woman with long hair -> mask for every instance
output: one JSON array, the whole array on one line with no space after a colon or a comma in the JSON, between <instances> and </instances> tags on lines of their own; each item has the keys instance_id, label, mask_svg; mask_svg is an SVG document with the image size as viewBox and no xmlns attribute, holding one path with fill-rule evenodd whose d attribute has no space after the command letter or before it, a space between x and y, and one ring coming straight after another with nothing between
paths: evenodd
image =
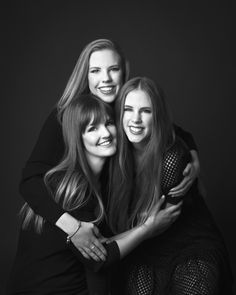
<instances>
[{"instance_id":1,"label":"woman with long hair","mask_svg":"<svg viewBox=\"0 0 236 295\"><path fill-rule=\"evenodd\" d=\"M101 262L97 257L91 260L86 258L73 246L74 234L68 236L54 225L32 211L28 204L24 206L22 214L22 228L19 239L18 249L9 284L8 294L89 294L109 294L109 281L102 271L100 275L99 270L107 267L125 256L144 240L169 227L173 219L177 218L180 212L180 204L173 208L161 210L160 207L163 202L159 202L157 209L159 213L149 219L144 223L110 243L103 243L107 254L106 261ZM62 128L65 145L65 154L58 164L47 172L44 179L47 188L53 200L76 219L79 220L76 231L82 230L83 224L88 222L97 225L102 234L109 235L109 230L106 224L106 215L101 193L107 186L107 172L110 168L108 159L116 153L116 128L114 124L112 107L90 94L80 96L70 104L62 114ZM84 265L87 267L88 278L86 283ZM97 244L93 243L92 247L97 249Z\"/></svg>"},{"instance_id":2,"label":"woman with long hair","mask_svg":"<svg viewBox=\"0 0 236 295\"><path fill-rule=\"evenodd\" d=\"M190 190L183 197L175 197L168 195L169 191L183 177L182 172L190 156L189 149L177 135L166 104L163 92L152 80L144 77L135 77L124 84L116 101L116 107L118 134L118 153L114 160L114 171L107 212L110 226L114 233L120 234L124 231L143 224L152 215L161 196L166 194L165 208L169 208L182 200L183 204L180 216L168 229L157 236L141 245L125 259L120 272L124 274L124 284L114 284L113 294L145 295L158 294L232 294L232 277L226 248L222 237L198 189L198 184L196 179Z\"/></svg>"},{"instance_id":3,"label":"woman with long hair","mask_svg":"<svg viewBox=\"0 0 236 295\"><path fill-rule=\"evenodd\" d=\"M99 239L100 236L97 227L92 223L83 223L79 231L75 232L77 228L78 220L72 216L69 212L65 211L60 204L56 203L49 193L44 182L44 175L61 160L65 150L65 146L63 140L61 124L61 119L64 112L77 98L81 94L85 94L92 93L102 100L113 105L121 87L127 81L129 74L129 66L127 60L119 46L113 41L106 39L98 39L86 45L79 57L77 62L63 93L61 98L48 117L41 131L36 144L23 170L20 186L20 192L27 204L21 212L27 219L24 225L25 227L33 221L37 231L40 231L41 223L42 219L37 220L31 218L33 213L37 214L52 224L54 224L68 235L75 233L73 243L83 254L86 258L90 257L94 259L106 260L106 251ZM172 190L172 195L177 195L187 191L191 186L199 171L199 163L197 155L196 146L191 135L178 127L178 132L191 149L192 157L184 172L185 176L184 180ZM91 248L95 242L97 248Z\"/></svg>"}]
</instances>

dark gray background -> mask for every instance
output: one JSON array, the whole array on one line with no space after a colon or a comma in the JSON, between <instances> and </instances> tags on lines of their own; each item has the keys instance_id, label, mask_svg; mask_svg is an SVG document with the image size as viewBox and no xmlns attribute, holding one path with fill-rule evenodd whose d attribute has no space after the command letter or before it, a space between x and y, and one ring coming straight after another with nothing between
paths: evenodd
<instances>
[{"instance_id":1,"label":"dark gray background","mask_svg":"<svg viewBox=\"0 0 236 295\"><path fill-rule=\"evenodd\" d=\"M208 191L206 200L225 239L230 255L232 268L236 273L235 210L235 125L235 106L233 96L233 36L233 9L231 1L165 1L143 1L143 5L138 6L136 2L98 1L94 3L90 1L29 1L9 2L8 6L2 7L1 61L4 80L1 95L1 158L1 198L2 198L0 227L1 231L1 262L0 274L2 295L16 249L18 223L17 214L23 202L18 192L18 185L22 169L32 149L44 120L53 106L60 97L71 72L82 49L89 42L98 38L110 38L118 42L125 52L131 64L131 77L139 75L147 76L155 80L164 88L174 116L175 122L193 134L200 150L201 174Z\"/></svg>"}]
</instances>

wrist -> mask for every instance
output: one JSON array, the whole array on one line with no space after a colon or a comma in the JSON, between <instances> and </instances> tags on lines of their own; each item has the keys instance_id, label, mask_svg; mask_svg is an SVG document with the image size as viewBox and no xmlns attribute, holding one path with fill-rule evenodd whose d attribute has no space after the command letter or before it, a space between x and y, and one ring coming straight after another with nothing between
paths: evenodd
<instances>
[{"instance_id":1,"label":"wrist","mask_svg":"<svg viewBox=\"0 0 236 295\"><path fill-rule=\"evenodd\" d=\"M57 220L56 225L58 227L62 230L68 235L70 236L74 234L78 227L78 223L80 223L77 219L72 216L68 213L66 212Z\"/></svg>"},{"instance_id":2,"label":"wrist","mask_svg":"<svg viewBox=\"0 0 236 295\"><path fill-rule=\"evenodd\" d=\"M144 222L141 226L140 224L139 229L142 241L144 241L149 238L150 238L151 234L151 228L149 222L145 221L147 222Z\"/></svg>"},{"instance_id":3,"label":"wrist","mask_svg":"<svg viewBox=\"0 0 236 295\"><path fill-rule=\"evenodd\" d=\"M68 245L71 241L71 240L76 234L79 230L81 226L81 221L78 221L77 229L73 232L75 233L70 234L69 236L68 234L66 241Z\"/></svg>"}]
</instances>

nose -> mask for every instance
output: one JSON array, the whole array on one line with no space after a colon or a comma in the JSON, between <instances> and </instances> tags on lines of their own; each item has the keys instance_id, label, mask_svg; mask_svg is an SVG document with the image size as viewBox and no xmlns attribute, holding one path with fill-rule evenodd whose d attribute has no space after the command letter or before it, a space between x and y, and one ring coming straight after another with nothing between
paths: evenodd
<instances>
[{"instance_id":1,"label":"nose","mask_svg":"<svg viewBox=\"0 0 236 295\"><path fill-rule=\"evenodd\" d=\"M103 138L107 138L111 136L111 134L108 128L104 125L101 129L101 137Z\"/></svg>"},{"instance_id":2,"label":"nose","mask_svg":"<svg viewBox=\"0 0 236 295\"><path fill-rule=\"evenodd\" d=\"M111 81L111 77L109 71L108 70L104 70L102 74L102 80L103 82L107 82Z\"/></svg>"},{"instance_id":3,"label":"nose","mask_svg":"<svg viewBox=\"0 0 236 295\"><path fill-rule=\"evenodd\" d=\"M142 121L140 112L136 111L137 112L133 112L132 121L133 122L137 124L137 123L141 123Z\"/></svg>"}]
</instances>

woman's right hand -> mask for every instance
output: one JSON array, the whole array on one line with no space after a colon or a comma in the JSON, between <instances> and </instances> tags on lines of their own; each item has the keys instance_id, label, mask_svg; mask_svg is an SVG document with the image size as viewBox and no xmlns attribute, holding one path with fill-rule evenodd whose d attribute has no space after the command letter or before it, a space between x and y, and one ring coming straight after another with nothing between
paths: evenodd
<instances>
[{"instance_id":1,"label":"woman's right hand","mask_svg":"<svg viewBox=\"0 0 236 295\"><path fill-rule=\"evenodd\" d=\"M165 208L161 209L162 204L163 205L165 197L163 195L162 197L157 203L155 207L153 208L152 213L145 222L144 225L146 226L147 234L147 238L150 238L160 234L166 230L174 223L181 213L182 201L175 205L166 206Z\"/></svg>"},{"instance_id":2,"label":"woman's right hand","mask_svg":"<svg viewBox=\"0 0 236 295\"><path fill-rule=\"evenodd\" d=\"M71 241L74 245L81 253L85 258L90 259L92 258L96 261L105 261L107 253L106 250L102 244L100 240L104 239L103 238L100 233L98 229L93 223L87 222L81 222L81 226L74 236L71 239Z\"/></svg>"}]
</instances>

